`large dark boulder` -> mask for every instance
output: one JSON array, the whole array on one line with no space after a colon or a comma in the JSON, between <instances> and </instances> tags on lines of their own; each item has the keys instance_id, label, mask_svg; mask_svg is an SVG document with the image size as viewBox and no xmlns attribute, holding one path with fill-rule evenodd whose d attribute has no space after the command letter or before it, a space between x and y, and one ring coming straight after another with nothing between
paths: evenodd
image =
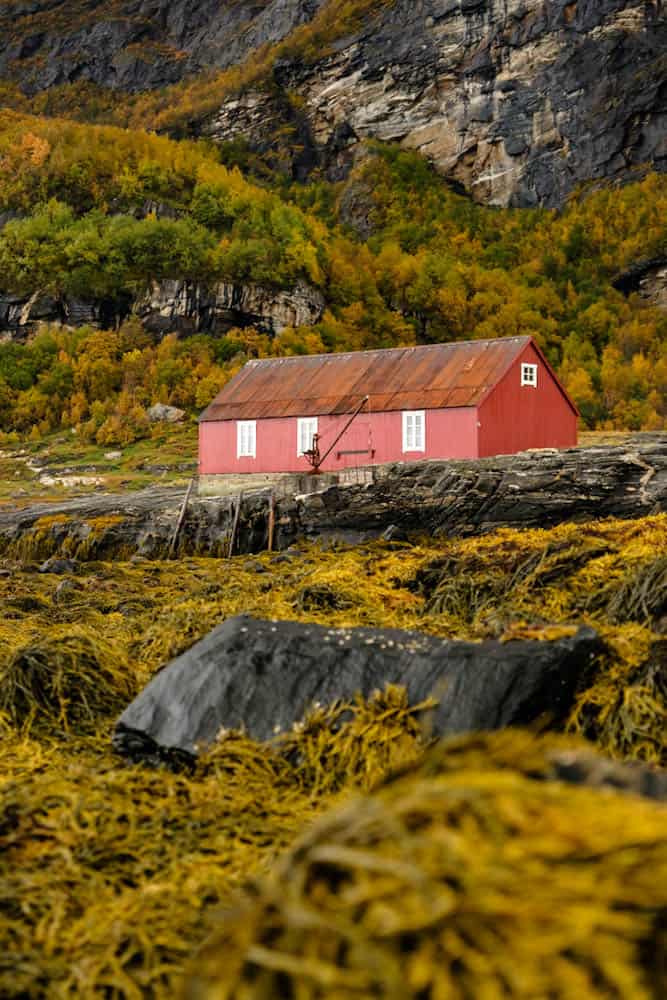
<instances>
[{"instance_id":1,"label":"large dark boulder","mask_svg":"<svg viewBox=\"0 0 667 1000\"><path fill-rule=\"evenodd\" d=\"M117 750L136 758L157 758L183 754L192 756L215 739L221 729L242 728L253 738L266 741L297 723L312 705L351 699L359 692L366 696L390 683L405 685L411 705L432 695L439 701L429 720L433 735L440 736L474 730L491 730L513 725L528 725L544 714L560 720L569 709L579 680L590 665L601 643L591 628L581 628L575 635L554 641L524 640L476 643L444 640L416 632L385 629L337 629L291 622L270 622L239 616L227 620L161 671L120 717L113 737Z\"/></svg>"}]
</instances>

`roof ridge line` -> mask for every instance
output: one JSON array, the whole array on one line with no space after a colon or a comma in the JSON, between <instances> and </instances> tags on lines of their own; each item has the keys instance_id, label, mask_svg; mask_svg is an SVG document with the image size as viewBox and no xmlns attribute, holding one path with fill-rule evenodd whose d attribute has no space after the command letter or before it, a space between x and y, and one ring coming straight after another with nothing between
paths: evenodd
<instances>
[{"instance_id":1,"label":"roof ridge line","mask_svg":"<svg viewBox=\"0 0 667 1000\"><path fill-rule=\"evenodd\" d=\"M507 343L513 341L528 341L532 339L530 335L519 335L510 337L487 338L473 339L462 341L452 341L418 345L407 345L400 347L342 351L336 352L326 352L318 354L302 354L251 359L245 364L271 363L281 361L302 361L307 358L318 359L386 353L413 350L420 350L482 344Z\"/></svg>"}]
</instances>

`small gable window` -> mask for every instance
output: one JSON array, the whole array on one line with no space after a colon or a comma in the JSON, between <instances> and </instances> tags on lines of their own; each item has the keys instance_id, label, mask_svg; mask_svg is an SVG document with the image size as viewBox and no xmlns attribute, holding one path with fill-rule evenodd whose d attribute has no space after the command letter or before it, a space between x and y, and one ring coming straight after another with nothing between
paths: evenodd
<instances>
[{"instance_id":1,"label":"small gable window","mask_svg":"<svg viewBox=\"0 0 667 1000\"><path fill-rule=\"evenodd\" d=\"M535 364L527 364L525 363L521 365L521 386L537 387L537 380L538 366Z\"/></svg>"},{"instance_id":2,"label":"small gable window","mask_svg":"<svg viewBox=\"0 0 667 1000\"><path fill-rule=\"evenodd\" d=\"M297 435L297 456L303 456L305 452L313 450L313 441L314 437L318 432L318 417L310 417L308 418L298 418Z\"/></svg>"},{"instance_id":3,"label":"small gable window","mask_svg":"<svg viewBox=\"0 0 667 1000\"><path fill-rule=\"evenodd\" d=\"M425 415L424 411L404 411L402 414L402 448L403 452L425 451Z\"/></svg>"},{"instance_id":4,"label":"small gable window","mask_svg":"<svg viewBox=\"0 0 667 1000\"><path fill-rule=\"evenodd\" d=\"M237 421L237 458L246 457L256 458L256 421Z\"/></svg>"}]
</instances>

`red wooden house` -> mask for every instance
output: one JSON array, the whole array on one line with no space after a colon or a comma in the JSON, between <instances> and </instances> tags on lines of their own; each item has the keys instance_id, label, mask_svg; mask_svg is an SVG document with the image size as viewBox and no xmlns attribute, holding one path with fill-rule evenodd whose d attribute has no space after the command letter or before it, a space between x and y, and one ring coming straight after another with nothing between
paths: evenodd
<instances>
[{"instance_id":1,"label":"red wooden house","mask_svg":"<svg viewBox=\"0 0 667 1000\"><path fill-rule=\"evenodd\" d=\"M574 446L577 441L577 410L532 337L518 337L314 356L301 356L250 361L220 392L199 419L199 474L305 472L319 459L323 471L336 471L347 467L424 459L470 458L511 453L533 448Z\"/></svg>"}]
</instances>

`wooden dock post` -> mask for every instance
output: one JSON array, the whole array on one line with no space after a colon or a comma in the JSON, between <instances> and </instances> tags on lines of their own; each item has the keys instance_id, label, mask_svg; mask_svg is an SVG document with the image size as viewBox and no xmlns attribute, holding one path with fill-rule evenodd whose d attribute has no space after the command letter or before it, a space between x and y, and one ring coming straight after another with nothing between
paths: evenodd
<instances>
[{"instance_id":1,"label":"wooden dock post","mask_svg":"<svg viewBox=\"0 0 667 1000\"><path fill-rule=\"evenodd\" d=\"M172 559L175 553L178 537L185 518L187 508L195 480L194 475L190 481L187 491L184 498L169 549L168 558Z\"/></svg>"},{"instance_id":2,"label":"wooden dock post","mask_svg":"<svg viewBox=\"0 0 667 1000\"><path fill-rule=\"evenodd\" d=\"M228 553L228 559L231 559L233 553L236 535L239 523L243 497L243 492L241 491L238 496L237 504L234 515Z\"/></svg>"},{"instance_id":3,"label":"wooden dock post","mask_svg":"<svg viewBox=\"0 0 667 1000\"><path fill-rule=\"evenodd\" d=\"M269 497L268 524L268 552L273 552L273 547L275 524L275 496L272 490Z\"/></svg>"}]
</instances>

